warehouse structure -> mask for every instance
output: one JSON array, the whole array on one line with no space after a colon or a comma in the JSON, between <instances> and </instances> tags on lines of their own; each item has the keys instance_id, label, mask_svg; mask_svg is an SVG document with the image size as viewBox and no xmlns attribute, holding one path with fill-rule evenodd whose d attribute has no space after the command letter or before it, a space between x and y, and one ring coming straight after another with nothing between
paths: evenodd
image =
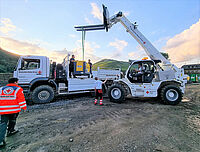
<instances>
[{"instance_id":1,"label":"warehouse structure","mask_svg":"<svg viewBox=\"0 0 200 152\"><path fill-rule=\"evenodd\" d=\"M192 82L199 82L200 84L200 64L192 64L188 65L183 65L182 68L184 69L184 73L188 75L189 77L189 81Z\"/></svg>"}]
</instances>

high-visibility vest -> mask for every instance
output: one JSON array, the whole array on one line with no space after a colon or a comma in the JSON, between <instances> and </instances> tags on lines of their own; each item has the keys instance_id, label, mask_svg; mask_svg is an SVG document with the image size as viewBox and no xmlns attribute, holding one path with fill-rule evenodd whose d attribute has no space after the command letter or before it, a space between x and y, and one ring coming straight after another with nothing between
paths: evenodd
<instances>
[{"instance_id":1,"label":"high-visibility vest","mask_svg":"<svg viewBox=\"0 0 200 152\"><path fill-rule=\"evenodd\" d=\"M21 109L22 109L26 110L27 108L25 98L23 93L23 89L19 86L16 84L11 83L6 86L0 88L0 115L7 114L17 113L21 111Z\"/></svg>"}]
</instances>

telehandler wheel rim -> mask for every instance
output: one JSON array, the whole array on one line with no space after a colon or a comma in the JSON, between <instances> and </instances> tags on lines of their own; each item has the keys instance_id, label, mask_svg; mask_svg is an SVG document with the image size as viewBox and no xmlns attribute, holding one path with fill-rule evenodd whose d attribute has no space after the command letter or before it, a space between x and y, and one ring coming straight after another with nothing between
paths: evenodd
<instances>
[{"instance_id":1,"label":"telehandler wheel rim","mask_svg":"<svg viewBox=\"0 0 200 152\"><path fill-rule=\"evenodd\" d=\"M167 100L172 101L176 101L177 100L179 96L178 92L174 89L170 89L166 92L166 96Z\"/></svg>"},{"instance_id":2,"label":"telehandler wheel rim","mask_svg":"<svg viewBox=\"0 0 200 152\"><path fill-rule=\"evenodd\" d=\"M121 96L121 90L118 88L114 88L111 90L111 94L112 98L117 99L119 99Z\"/></svg>"},{"instance_id":3,"label":"telehandler wheel rim","mask_svg":"<svg viewBox=\"0 0 200 152\"><path fill-rule=\"evenodd\" d=\"M50 97L50 93L48 91L44 90L38 93L38 98L41 100L46 100Z\"/></svg>"}]
</instances>

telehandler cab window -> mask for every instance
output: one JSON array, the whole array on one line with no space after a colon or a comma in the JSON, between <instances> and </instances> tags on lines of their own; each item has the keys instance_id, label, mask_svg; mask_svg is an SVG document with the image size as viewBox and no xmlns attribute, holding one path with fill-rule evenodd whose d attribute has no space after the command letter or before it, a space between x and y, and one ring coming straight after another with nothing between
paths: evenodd
<instances>
[{"instance_id":1,"label":"telehandler cab window","mask_svg":"<svg viewBox=\"0 0 200 152\"><path fill-rule=\"evenodd\" d=\"M139 63L136 63L132 64L128 72L128 76L127 76L129 80L131 83L138 82L139 82L137 79L137 74L142 72L142 66L141 65L143 64Z\"/></svg>"},{"instance_id":2,"label":"telehandler cab window","mask_svg":"<svg viewBox=\"0 0 200 152\"><path fill-rule=\"evenodd\" d=\"M21 63L21 70L28 70L39 69L40 67L40 60L38 59L23 59Z\"/></svg>"},{"instance_id":3,"label":"telehandler cab window","mask_svg":"<svg viewBox=\"0 0 200 152\"><path fill-rule=\"evenodd\" d=\"M145 72L149 71L150 72L154 72L154 64L151 62L143 62L143 71Z\"/></svg>"}]
</instances>

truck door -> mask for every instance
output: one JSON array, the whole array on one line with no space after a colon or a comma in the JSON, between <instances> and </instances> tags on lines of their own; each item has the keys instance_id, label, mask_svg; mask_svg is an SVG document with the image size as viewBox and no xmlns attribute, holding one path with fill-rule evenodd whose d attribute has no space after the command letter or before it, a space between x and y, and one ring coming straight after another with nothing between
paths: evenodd
<instances>
[{"instance_id":1,"label":"truck door","mask_svg":"<svg viewBox=\"0 0 200 152\"><path fill-rule=\"evenodd\" d=\"M42 65L44 65L40 62L42 62L40 58L28 58L24 57L26 58L21 58L18 68L17 72L17 76L19 80L20 85L21 84L25 84L29 83L34 79L40 77L45 77L44 72L42 72Z\"/></svg>"}]
</instances>

